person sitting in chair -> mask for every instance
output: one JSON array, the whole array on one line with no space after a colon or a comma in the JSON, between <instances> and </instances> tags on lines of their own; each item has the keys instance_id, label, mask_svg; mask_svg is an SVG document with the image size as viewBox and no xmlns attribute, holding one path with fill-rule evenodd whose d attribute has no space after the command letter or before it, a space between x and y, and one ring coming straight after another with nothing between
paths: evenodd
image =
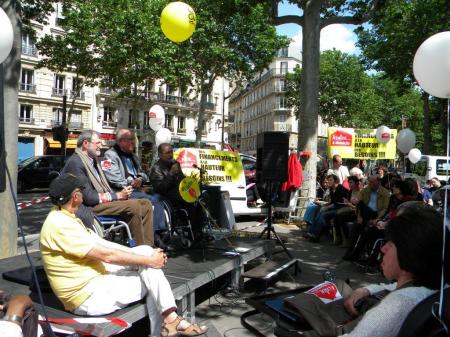
<instances>
[{"instance_id":1,"label":"person sitting in chair","mask_svg":"<svg viewBox=\"0 0 450 337\"><path fill-rule=\"evenodd\" d=\"M150 176L150 181L153 186L155 191L169 200L175 208L183 208L187 210L193 228L194 234L199 239L202 235L202 212L200 206L196 207L194 204L185 202L182 198L179 192L179 185L182 179L185 177L181 169L180 163L173 158L173 149L171 145L167 143L161 143L158 147L159 160L153 165Z\"/></svg>"},{"instance_id":2,"label":"person sitting in chair","mask_svg":"<svg viewBox=\"0 0 450 337\"><path fill-rule=\"evenodd\" d=\"M133 152L135 148L135 133L129 129L121 128L116 134L116 144L111 148L105 152L105 160L102 166L103 171L110 185L114 191L118 192L129 185L134 188L129 198L146 199L150 200L153 206L153 222L154 238L156 246L163 248L162 238L167 230L164 218L164 208L159 194L149 194L142 191L144 183L149 181L148 177L141 168L140 161Z\"/></svg>"},{"instance_id":3,"label":"person sitting in chair","mask_svg":"<svg viewBox=\"0 0 450 337\"><path fill-rule=\"evenodd\" d=\"M47 216L40 233L40 249L46 274L53 291L67 310L79 315L105 315L120 309L145 297L148 315L150 319L151 337L184 335L185 336L195 336L207 332L207 327L190 323L176 313L177 308L170 285L162 270L167 262L167 255L159 248L155 249L146 245L130 248L102 239L86 227L76 215L77 209L83 202L82 190L86 183L86 178L64 173L52 182L49 189L50 200L56 205Z\"/></svg>"},{"instance_id":4,"label":"person sitting in chair","mask_svg":"<svg viewBox=\"0 0 450 337\"><path fill-rule=\"evenodd\" d=\"M442 234L443 220L441 215L431 207L422 202L410 201L402 204L399 208L395 217L387 223L385 237L386 242L382 248L383 258L381 265L384 277L390 281L396 282L386 285L371 285L354 290L345 300L344 305L345 309L354 316L358 315L358 304L366 297L384 290L390 291L381 301L364 314L352 332L343 336L350 337L356 336L375 337L392 337L396 336L409 313L417 304L439 289L441 280L443 233ZM450 273L449 269L445 270L447 280Z\"/></svg>"}]
</instances>

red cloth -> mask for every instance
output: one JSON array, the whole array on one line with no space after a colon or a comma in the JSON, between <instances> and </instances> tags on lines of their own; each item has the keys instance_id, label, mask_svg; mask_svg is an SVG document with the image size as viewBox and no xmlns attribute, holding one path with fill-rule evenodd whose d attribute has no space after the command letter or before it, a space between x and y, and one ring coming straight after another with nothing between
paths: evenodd
<instances>
[{"instance_id":1,"label":"red cloth","mask_svg":"<svg viewBox=\"0 0 450 337\"><path fill-rule=\"evenodd\" d=\"M292 153L289 158L288 161L288 179L282 185L282 191L284 192L289 191L293 191L297 189L302 185L303 179L303 175L301 163L300 163L296 154Z\"/></svg>"}]
</instances>

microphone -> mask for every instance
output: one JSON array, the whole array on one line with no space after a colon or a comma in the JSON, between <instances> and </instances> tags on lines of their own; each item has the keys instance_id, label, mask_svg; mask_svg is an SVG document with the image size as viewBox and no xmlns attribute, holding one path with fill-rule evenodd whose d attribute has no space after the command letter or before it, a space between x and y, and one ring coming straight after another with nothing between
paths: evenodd
<instances>
[{"instance_id":1,"label":"microphone","mask_svg":"<svg viewBox=\"0 0 450 337\"><path fill-rule=\"evenodd\" d=\"M193 166L192 167L196 169L200 169L199 168L195 163L191 165Z\"/></svg>"}]
</instances>

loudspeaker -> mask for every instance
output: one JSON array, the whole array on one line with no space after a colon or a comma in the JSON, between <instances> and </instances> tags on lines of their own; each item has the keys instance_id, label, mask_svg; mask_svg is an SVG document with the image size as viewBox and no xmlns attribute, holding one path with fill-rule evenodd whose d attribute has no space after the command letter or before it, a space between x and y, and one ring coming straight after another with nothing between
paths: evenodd
<instances>
[{"instance_id":1,"label":"loudspeaker","mask_svg":"<svg viewBox=\"0 0 450 337\"><path fill-rule=\"evenodd\" d=\"M287 180L289 148L289 133L285 132L264 132L257 135L257 160L256 167L257 179L260 181L268 181L283 182Z\"/></svg>"}]
</instances>

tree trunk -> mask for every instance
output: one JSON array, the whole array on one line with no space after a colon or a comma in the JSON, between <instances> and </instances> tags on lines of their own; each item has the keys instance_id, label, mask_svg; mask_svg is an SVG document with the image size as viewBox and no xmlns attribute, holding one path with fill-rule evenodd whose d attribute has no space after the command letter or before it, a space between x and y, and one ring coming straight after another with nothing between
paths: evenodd
<instances>
[{"instance_id":1,"label":"tree trunk","mask_svg":"<svg viewBox=\"0 0 450 337\"><path fill-rule=\"evenodd\" d=\"M298 144L299 151L309 151L311 154L306 161L304 168L304 175L305 179L302 189L307 191L308 198L316 198L317 143L318 139L317 135L318 125L318 109L319 105L318 101L319 83L320 45L320 2L312 0L306 2L303 15L304 19L302 48L303 52L302 61L302 74L300 88L301 102L298 131L299 129Z\"/></svg>"},{"instance_id":2,"label":"tree trunk","mask_svg":"<svg viewBox=\"0 0 450 337\"><path fill-rule=\"evenodd\" d=\"M203 127L203 122L205 114L206 105L207 97L210 92L209 87L205 84L204 79L201 83L201 95L199 111L198 113L197 120L196 139L196 147L200 148L201 146L201 142Z\"/></svg>"},{"instance_id":3,"label":"tree trunk","mask_svg":"<svg viewBox=\"0 0 450 337\"><path fill-rule=\"evenodd\" d=\"M14 6L17 1L5 0L0 5L9 17L11 21L14 32L14 42L12 50L9 56L3 63L3 74L0 78L0 86L3 86L4 101L4 112L10 112L4 114L2 129L0 132L4 132L6 157L6 164L9 170L12 185L14 190L11 190L8 178L6 172L0 172L1 175L6 175L6 190L0 194L0 203L2 206L2 214L0 217L0 258L6 258L17 254L17 220L15 210L16 206L12 194L16 194L17 178L17 160L18 128L17 113L11 113L18 111L18 101L17 84L19 80L20 68L21 40L21 22Z\"/></svg>"},{"instance_id":4,"label":"tree trunk","mask_svg":"<svg viewBox=\"0 0 450 337\"><path fill-rule=\"evenodd\" d=\"M423 128L424 138L423 153L426 154L431 154L431 146L432 138L431 134L430 117L429 95L429 94L425 92L423 92L421 96L422 98L423 103L424 123Z\"/></svg>"}]
</instances>

